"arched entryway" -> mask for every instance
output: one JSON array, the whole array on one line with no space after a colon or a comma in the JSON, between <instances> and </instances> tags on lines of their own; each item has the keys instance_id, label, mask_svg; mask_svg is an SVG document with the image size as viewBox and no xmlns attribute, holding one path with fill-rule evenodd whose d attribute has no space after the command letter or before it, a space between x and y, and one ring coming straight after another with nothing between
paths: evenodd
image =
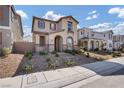
<instances>
[{"instance_id":1,"label":"arched entryway","mask_svg":"<svg viewBox=\"0 0 124 93\"><path fill-rule=\"evenodd\" d=\"M56 52L60 52L64 49L62 47L63 45L63 40L61 36L56 36L55 39L55 50Z\"/></svg>"},{"instance_id":2,"label":"arched entryway","mask_svg":"<svg viewBox=\"0 0 124 93\"><path fill-rule=\"evenodd\" d=\"M68 50L72 50L73 48L73 38L72 37L68 37L67 40L67 48Z\"/></svg>"},{"instance_id":3,"label":"arched entryway","mask_svg":"<svg viewBox=\"0 0 124 93\"><path fill-rule=\"evenodd\" d=\"M94 41L91 41L91 50L94 50Z\"/></svg>"}]
</instances>

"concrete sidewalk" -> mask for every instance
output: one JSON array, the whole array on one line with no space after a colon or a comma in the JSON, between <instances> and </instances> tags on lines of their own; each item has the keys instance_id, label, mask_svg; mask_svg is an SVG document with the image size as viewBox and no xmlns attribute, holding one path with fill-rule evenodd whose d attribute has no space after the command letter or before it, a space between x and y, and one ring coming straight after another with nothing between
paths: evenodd
<instances>
[{"instance_id":1,"label":"concrete sidewalk","mask_svg":"<svg viewBox=\"0 0 124 93\"><path fill-rule=\"evenodd\" d=\"M80 66L76 66L67 68L58 69L50 71L39 72L31 74L18 76L9 78L1 79L0 82L0 87L17 87L19 88L24 87L28 88L33 87L43 87L47 88L49 87L53 88L60 87L73 87L74 85L74 83L81 81L83 82L84 80L89 79L90 82L99 78L101 78L101 76L107 75L119 70L123 68L124 66L124 57L120 57L122 58L110 59L112 60L101 61L94 63L84 65ZM85 82L85 84L87 83L89 82Z\"/></svg>"}]
</instances>

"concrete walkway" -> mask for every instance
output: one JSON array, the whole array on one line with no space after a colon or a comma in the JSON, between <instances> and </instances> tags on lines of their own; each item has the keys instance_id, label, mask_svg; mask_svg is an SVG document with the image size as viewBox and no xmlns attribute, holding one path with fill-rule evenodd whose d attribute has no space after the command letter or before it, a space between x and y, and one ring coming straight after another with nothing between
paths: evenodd
<instances>
[{"instance_id":1,"label":"concrete walkway","mask_svg":"<svg viewBox=\"0 0 124 93\"><path fill-rule=\"evenodd\" d=\"M41 87L42 89L42 87L46 88L50 87L54 88L59 87L79 87L80 83L77 82L83 82L83 84L86 84L102 77L110 74L123 68L124 66L124 57L120 57L122 58L117 58L109 60L104 61L100 61L95 63L88 64L80 66L76 66L67 68L60 69L49 71L39 72L31 74L18 76L9 78L1 79L0 82L0 87L16 87L21 88L23 87L28 88L32 87L36 88ZM79 84L76 84L77 83Z\"/></svg>"}]
</instances>

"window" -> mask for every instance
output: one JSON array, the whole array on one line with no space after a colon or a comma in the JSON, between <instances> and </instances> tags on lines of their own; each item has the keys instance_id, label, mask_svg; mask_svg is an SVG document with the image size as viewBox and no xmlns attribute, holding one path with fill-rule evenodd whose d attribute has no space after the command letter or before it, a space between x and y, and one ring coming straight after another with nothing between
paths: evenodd
<instances>
[{"instance_id":1,"label":"window","mask_svg":"<svg viewBox=\"0 0 124 93\"><path fill-rule=\"evenodd\" d=\"M0 20L3 20L3 10L4 9L0 8Z\"/></svg>"},{"instance_id":2,"label":"window","mask_svg":"<svg viewBox=\"0 0 124 93\"><path fill-rule=\"evenodd\" d=\"M2 44L2 32L0 32L0 44Z\"/></svg>"},{"instance_id":3,"label":"window","mask_svg":"<svg viewBox=\"0 0 124 93\"><path fill-rule=\"evenodd\" d=\"M51 23L50 26L51 31L52 30L56 30L56 24L55 23Z\"/></svg>"},{"instance_id":4,"label":"window","mask_svg":"<svg viewBox=\"0 0 124 93\"><path fill-rule=\"evenodd\" d=\"M81 32L81 36L83 33L84 32Z\"/></svg>"},{"instance_id":5,"label":"window","mask_svg":"<svg viewBox=\"0 0 124 93\"><path fill-rule=\"evenodd\" d=\"M45 36L40 36L40 46L45 46Z\"/></svg>"},{"instance_id":6,"label":"window","mask_svg":"<svg viewBox=\"0 0 124 93\"><path fill-rule=\"evenodd\" d=\"M72 31L72 22L68 22L68 31Z\"/></svg>"},{"instance_id":7,"label":"window","mask_svg":"<svg viewBox=\"0 0 124 93\"><path fill-rule=\"evenodd\" d=\"M94 34L92 34L92 37L94 37Z\"/></svg>"},{"instance_id":8,"label":"window","mask_svg":"<svg viewBox=\"0 0 124 93\"><path fill-rule=\"evenodd\" d=\"M111 39L112 38L110 32L109 35L109 39Z\"/></svg>"},{"instance_id":9,"label":"window","mask_svg":"<svg viewBox=\"0 0 124 93\"><path fill-rule=\"evenodd\" d=\"M68 37L67 40L67 48L68 50L72 50L73 48L73 41L72 37Z\"/></svg>"},{"instance_id":10,"label":"window","mask_svg":"<svg viewBox=\"0 0 124 93\"><path fill-rule=\"evenodd\" d=\"M109 47L112 47L112 45L113 44L109 43Z\"/></svg>"},{"instance_id":11,"label":"window","mask_svg":"<svg viewBox=\"0 0 124 93\"><path fill-rule=\"evenodd\" d=\"M38 27L41 28L45 28L45 23L42 19L42 21L38 21Z\"/></svg>"}]
</instances>

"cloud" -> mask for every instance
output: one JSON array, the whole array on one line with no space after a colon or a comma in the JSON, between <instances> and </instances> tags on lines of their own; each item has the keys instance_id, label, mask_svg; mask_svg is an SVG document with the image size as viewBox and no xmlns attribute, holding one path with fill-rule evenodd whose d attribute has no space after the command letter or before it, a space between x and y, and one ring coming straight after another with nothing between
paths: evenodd
<instances>
[{"instance_id":1,"label":"cloud","mask_svg":"<svg viewBox=\"0 0 124 93\"><path fill-rule=\"evenodd\" d=\"M95 14L96 12L96 10L92 11L87 14Z\"/></svg>"},{"instance_id":2,"label":"cloud","mask_svg":"<svg viewBox=\"0 0 124 93\"><path fill-rule=\"evenodd\" d=\"M96 31L101 32L109 30L113 30L114 34L123 34L124 36L124 22L117 22L119 23L115 22L117 23L101 23L91 26L89 26L89 28L94 29Z\"/></svg>"},{"instance_id":3,"label":"cloud","mask_svg":"<svg viewBox=\"0 0 124 93\"><path fill-rule=\"evenodd\" d=\"M24 39L22 40L27 41L31 42L32 41L32 37L31 28L30 26L24 26L23 29L24 35Z\"/></svg>"},{"instance_id":4,"label":"cloud","mask_svg":"<svg viewBox=\"0 0 124 93\"><path fill-rule=\"evenodd\" d=\"M114 8L109 9L108 13L110 14L117 15L117 17L122 18L124 18L124 8L116 7Z\"/></svg>"},{"instance_id":5,"label":"cloud","mask_svg":"<svg viewBox=\"0 0 124 93\"><path fill-rule=\"evenodd\" d=\"M23 18L28 18L28 15L22 10L16 10L17 13Z\"/></svg>"},{"instance_id":6,"label":"cloud","mask_svg":"<svg viewBox=\"0 0 124 93\"><path fill-rule=\"evenodd\" d=\"M123 34L124 36L124 22L120 22L122 23L118 23L113 29L114 33L117 34Z\"/></svg>"},{"instance_id":7,"label":"cloud","mask_svg":"<svg viewBox=\"0 0 124 93\"><path fill-rule=\"evenodd\" d=\"M99 15L96 10L92 11L88 13L89 16L85 18L85 20L89 20L96 19Z\"/></svg>"},{"instance_id":8,"label":"cloud","mask_svg":"<svg viewBox=\"0 0 124 93\"><path fill-rule=\"evenodd\" d=\"M91 15L85 18L87 19L84 20L90 20L95 19L100 15L98 14L94 14L92 15Z\"/></svg>"},{"instance_id":9,"label":"cloud","mask_svg":"<svg viewBox=\"0 0 124 93\"><path fill-rule=\"evenodd\" d=\"M112 25L112 23L99 23L99 24L91 26L88 27L91 28L97 31L101 32L106 30L110 30Z\"/></svg>"},{"instance_id":10,"label":"cloud","mask_svg":"<svg viewBox=\"0 0 124 93\"><path fill-rule=\"evenodd\" d=\"M63 15L59 14L57 14L53 11L49 11L42 17L50 20L52 20L56 21L57 20L61 17L63 17Z\"/></svg>"},{"instance_id":11,"label":"cloud","mask_svg":"<svg viewBox=\"0 0 124 93\"><path fill-rule=\"evenodd\" d=\"M82 27L79 25L77 25L78 30L80 28Z\"/></svg>"}]
</instances>

